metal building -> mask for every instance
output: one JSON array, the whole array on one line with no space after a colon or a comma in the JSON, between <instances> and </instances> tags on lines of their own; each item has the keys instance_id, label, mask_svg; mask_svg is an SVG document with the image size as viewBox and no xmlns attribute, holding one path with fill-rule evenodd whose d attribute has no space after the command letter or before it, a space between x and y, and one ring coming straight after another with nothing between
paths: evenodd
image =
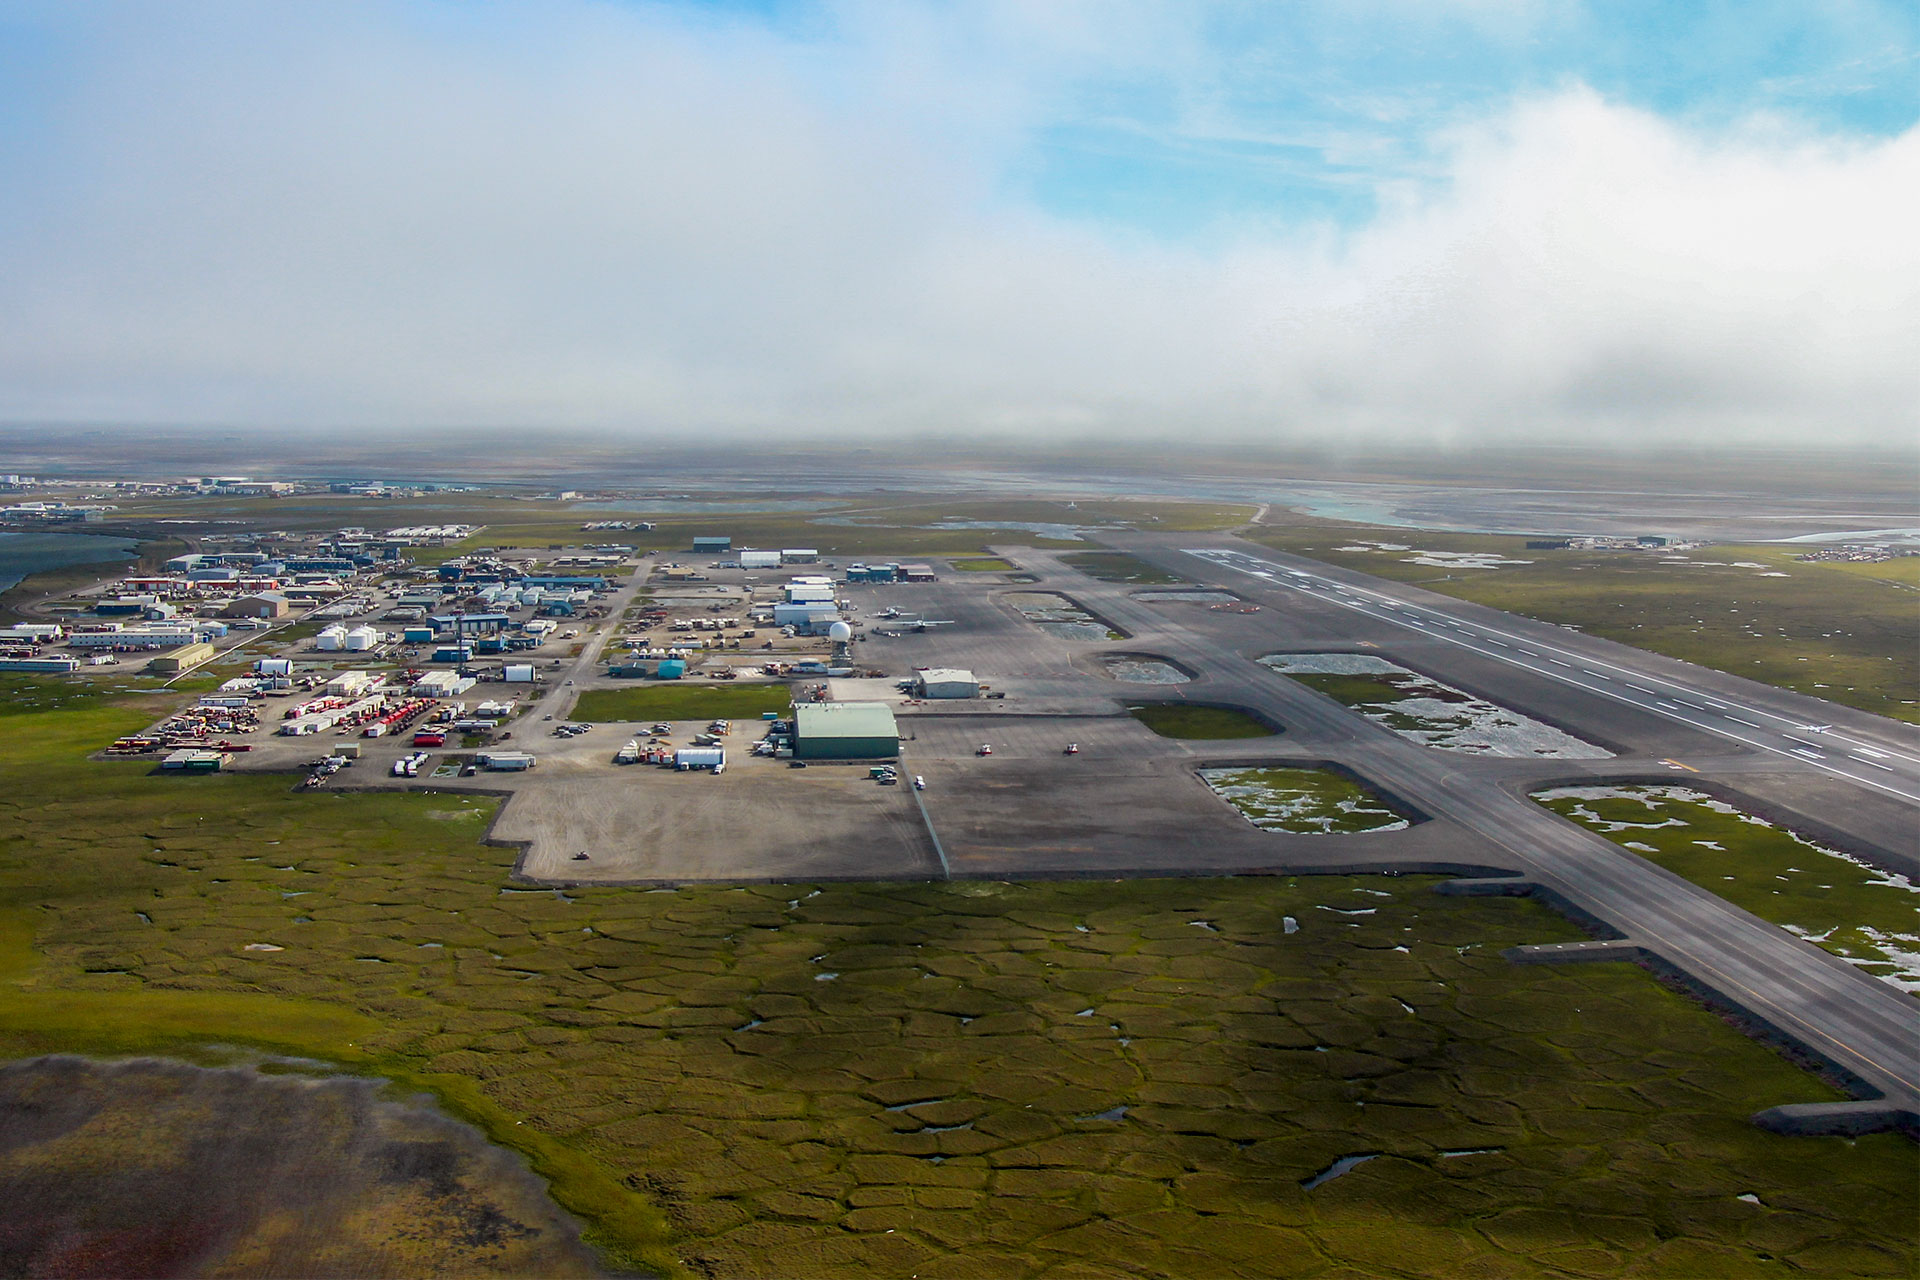
<instances>
[{"instance_id":1,"label":"metal building","mask_svg":"<svg viewBox=\"0 0 1920 1280\"><path fill-rule=\"evenodd\" d=\"M893 710L883 703L828 702L796 706L794 754L799 759L893 759L899 754L899 734Z\"/></svg>"},{"instance_id":2,"label":"metal building","mask_svg":"<svg viewBox=\"0 0 1920 1280\"><path fill-rule=\"evenodd\" d=\"M956 669L928 668L917 673L915 680L916 696L926 699L964 699L977 697L979 693L978 681L970 670Z\"/></svg>"}]
</instances>

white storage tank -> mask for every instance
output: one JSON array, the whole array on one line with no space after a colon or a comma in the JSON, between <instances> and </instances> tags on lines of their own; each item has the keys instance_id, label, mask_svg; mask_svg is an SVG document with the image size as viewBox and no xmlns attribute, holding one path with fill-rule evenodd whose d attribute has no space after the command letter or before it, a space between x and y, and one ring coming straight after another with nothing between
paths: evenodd
<instances>
[{"instance_id":1,"label":"white storage tank","mask_svg":"<svg viewBox=\"0 0 1920 1280\"><path fill-rule=\"evenodd\" d=\"M316 638L316 648L325 651L337 651L346 648L347 629L343 625L335 624L323 629Z\"/></svg>"},{"instance_id":2,"label":"white storage tank","mask_svg":"<svg viewBox=\"0 0 1920 1280\"><path fill-rule=\"evenodd\" d=\"M365 652L372 649L380 643L380 633L372 626L358 626L346 632L344 640L344 648L349 651Z\"/></svg>"}]
</instances>

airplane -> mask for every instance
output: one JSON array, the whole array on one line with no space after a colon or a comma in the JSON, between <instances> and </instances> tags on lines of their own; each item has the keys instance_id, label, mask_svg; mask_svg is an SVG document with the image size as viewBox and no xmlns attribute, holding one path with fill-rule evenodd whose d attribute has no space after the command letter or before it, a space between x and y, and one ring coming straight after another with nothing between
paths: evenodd
<instances>
[{"instance_id":1,"label":"airplane","mask_svg":"<svg viewBox=\"0 0 1920 1280\"><path fill-rule=\"evenodd\" d=\"M878 619L891 619L900 617L902 613L901 609L896 606L889 606L876 615Z\"/></svg>"},{"instance_id":2,"label":"airplane","mask_svg":"<svg viewBox=\"0 0 1920 1280\"><path fill-rule=\"evenodd\" d=\"M1801 731L1811 733L1826 733L1832 730L1833 726L1830 724L1807 724L1799 726Z\"/></svg>"},{"instance_id":3,"label":"airplane","mask_svg":"<svg viewBox=\"0 0 1920 1280\"><path fill-rule=\"evenodd\" d=\"M914 620L910 625L915 632L923 633L930 628L945 625L956 625L955 620L928 620L923 618Z\"/></svg>"}]
</instances>

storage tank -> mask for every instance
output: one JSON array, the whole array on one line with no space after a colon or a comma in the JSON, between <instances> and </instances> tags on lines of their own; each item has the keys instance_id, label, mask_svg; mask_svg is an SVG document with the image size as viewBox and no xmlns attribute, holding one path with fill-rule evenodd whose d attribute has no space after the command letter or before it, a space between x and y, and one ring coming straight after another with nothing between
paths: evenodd
<instances>
[{"instance_id":1,"label":"storage tank","mask_svg":"<svg viewBox=\"0 0 1920 1280\"><path fill-rule=\"evenodd\" d=\"M372 626L358 626L346 632L344 640L344 648L349 651L365 651L373 649L380 641L380 633Z\"/></svg>"},{"instance_id":2,"label":"storage tank","mask_svg":"<svg viewBox=\"0 0 1920 1280\"><path fill-rule=\"evenodd\" d=\"M325 651L337 651L346 648L347 629L343 626L335 624L323 629L316 638L316 648Z\"/></svg>"}]
</instances>

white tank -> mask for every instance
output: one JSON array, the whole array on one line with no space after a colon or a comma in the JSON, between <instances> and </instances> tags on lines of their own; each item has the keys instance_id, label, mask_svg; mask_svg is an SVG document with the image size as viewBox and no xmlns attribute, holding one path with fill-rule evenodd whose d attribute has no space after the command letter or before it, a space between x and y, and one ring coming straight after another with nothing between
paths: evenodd
<instances>
[{"instance_id":1,"label":"white tank","mask_svg":"<svg viewBox=\"0 0 1920 1280\"><path fill-rule=\"evenodd\" d=\"M338 650L345 647L347 632L343 626L333 625L323 629L316 638L316 647L321 650Z\"/></svg>"},{"instance_id":2,"label":"white tank","mask_svg":"<svg viewBox=\"0 0 1920 1280\"><path fill-rule=\"evenodd\" d=\"M344 639L344 648L350 651L364 651L373 649L379 642L380 636L377 630L368 626L360 626L346 632Z\"/></svg>"}]
</instances>

